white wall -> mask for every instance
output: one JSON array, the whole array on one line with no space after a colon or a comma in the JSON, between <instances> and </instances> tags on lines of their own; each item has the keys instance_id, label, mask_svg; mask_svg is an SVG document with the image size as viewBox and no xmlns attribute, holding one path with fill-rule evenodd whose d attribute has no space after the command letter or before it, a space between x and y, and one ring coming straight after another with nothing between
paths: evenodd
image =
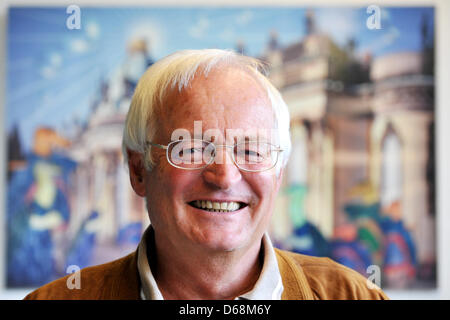
<instances>
[{"instance_id":1,"label":"white wall","mask_svg":"<svg viewBox=\"0 0 450 320\"><path fill-rule=\"evenodd\" d=\"M276 6L336 6L369 5L375 3L381 6L385 5L406 6L425 6L436 5L436 14L437 64L440 68L436 70L436 86L437 92L436 99L437 175L437 201L438 215L437 219L438 259L438 289L423 291L386 291L391 299L450 299L450 142L446 140L450 135L450 82L450 1L442 0L417 1L413 0L381 1L342 0L338 2L327 0L277 0ZM141 5L178 6L181 0L149 0L145 1L129 0L75 0L71 1L45 0L2 0L0 4L0 78L0 135L0 236L4 238L5 232L4 218L5 210L4 196L5 192L5 147L6 138L4 129L5 88L6 54L5 50L7 7L11 5L38 6L44 5L61 6L76 4L80 6L120 6ZM185 0L182 5L202 5L253 6L274 5L273 0ZM4 286L4 259L0 259L0 299L21 299L27 294L28 290L21 290L1 291ZM5 255L5 239L0 237L0 257Z\"/></svg>"}]
</instances>

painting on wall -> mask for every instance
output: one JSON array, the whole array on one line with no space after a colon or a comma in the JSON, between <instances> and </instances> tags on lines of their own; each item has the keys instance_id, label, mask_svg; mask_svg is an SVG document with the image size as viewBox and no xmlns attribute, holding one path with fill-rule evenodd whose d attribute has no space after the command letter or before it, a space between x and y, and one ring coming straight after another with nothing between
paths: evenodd
<instances>
[{"instance_id":1,"label":"painting on wall","mask_svg":"<svg viewBox=\"0 0 450 320\"><path fill-rule=\"evenodd\" d=\"M434 9L430 7L237 7L233 8L197 7L187 8L141 7L10 7L8 11L5 126L7 136L6 229L6 288L35 288L73 271L73 266L81 268L119 258L136 249L142 233L150 223L143 200L133 193L121 153L122 129L134 89L142 73L157 60L179 49L223 48L252 56L268 63L269 77L282 94L290 109L292 149L274 214L270 233L275 246L304 254L329 257L367 276L379 269L382 288L428 288L436 286L434 126Z\"/></svg>"}]
</instances>

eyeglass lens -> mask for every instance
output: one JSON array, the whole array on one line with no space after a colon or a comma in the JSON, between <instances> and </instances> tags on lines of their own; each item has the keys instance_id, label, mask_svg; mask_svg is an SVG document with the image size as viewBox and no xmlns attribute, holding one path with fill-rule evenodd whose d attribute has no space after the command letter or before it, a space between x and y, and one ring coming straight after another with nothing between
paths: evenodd
<instances>
[{"instance_id":1,"label":"eyeglass lens","mask_svg":"<svg viewBox=\"0 0 450 320\"><path fill-rule=\"evenodd\" d=\"M217 147L211 142L193 139L194 140L181 140L170 143L167 152L168 159L171 164L177 167L189 169L203 168L214 161L219 164L225 162L224 157L217 157ZM245 141L247 142L238 143L233 146L222 146L232 150L232 158L235 164L240 168L244 170L255 171L260 171L269 169L275 165L278 157L278 153L273 145L269 143L256 141Z\"/></svg>"}]
</instances>

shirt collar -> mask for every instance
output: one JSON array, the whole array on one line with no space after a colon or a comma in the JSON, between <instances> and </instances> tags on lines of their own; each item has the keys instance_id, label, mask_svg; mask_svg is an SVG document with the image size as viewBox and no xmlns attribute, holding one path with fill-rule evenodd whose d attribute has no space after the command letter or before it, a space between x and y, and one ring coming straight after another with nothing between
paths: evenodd
<instances>
[{"instance_id":1,"label":"shirt collar","mask_svg":"<svg viewBox=\"0 0 450 320\"><path fill-rule=\"evenodd\" d=\"M236 300L280 300L283 289L282 281L274 249L268 234L264 234L262 241L262 246L264 261L261 273L255 285L251 290L236 298ZM158 287L155 279L151 271L148 258L148 250L154 250L154 245L149 247L146 245L152 241L153 234L152 229L150 225L143 235L138 248L138 258L137 265L139 274L141 281L141 286L140 295L143 300L164 300L164 299Z\"/></svg>"}]
</instances>

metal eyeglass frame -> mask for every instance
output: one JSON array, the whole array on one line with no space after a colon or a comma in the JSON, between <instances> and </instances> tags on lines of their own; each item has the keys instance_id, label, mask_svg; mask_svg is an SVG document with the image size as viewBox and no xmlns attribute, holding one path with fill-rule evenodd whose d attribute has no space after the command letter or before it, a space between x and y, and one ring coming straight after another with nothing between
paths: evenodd
<instances>
[{"instance_id":1,"label":"metal eyeglass frame","mask_svg":"<svg viewBox=\"0 0 450 320\"><path fill-rule=\"evenodd\" d=\"M184 170L198 170L206 168L209 165L215 160L215 154L213 158L212 156L210 162L201 167L193 168L188 168L179 166L171 162L169 156L168 152L171 145L185 140L177 140L171 142L167 145L163 145L154 143L150 141L145 142L149 145L157 147L166 150L166 158L169 163L170 164L175 167ZM285 151L278 147L269 143L276 149L271 151L277 152L277 157L272 166L265 168L261 170L253 170L242 168L237 162L235 158L234 152L231 152L231 157L234 163L238 169L247 172L263 172L272 169L278 163L279 153ZM218 147L222 147L234 149L234 147L238 144L230 145L221 144L223 145L217 145L211 142L199 139L193 139L190 141L197 141L206 142L212 144L214 148L214 153ZM259 142L257 141L247 141L250 142Z\"/></svg>"}]
</instances>

